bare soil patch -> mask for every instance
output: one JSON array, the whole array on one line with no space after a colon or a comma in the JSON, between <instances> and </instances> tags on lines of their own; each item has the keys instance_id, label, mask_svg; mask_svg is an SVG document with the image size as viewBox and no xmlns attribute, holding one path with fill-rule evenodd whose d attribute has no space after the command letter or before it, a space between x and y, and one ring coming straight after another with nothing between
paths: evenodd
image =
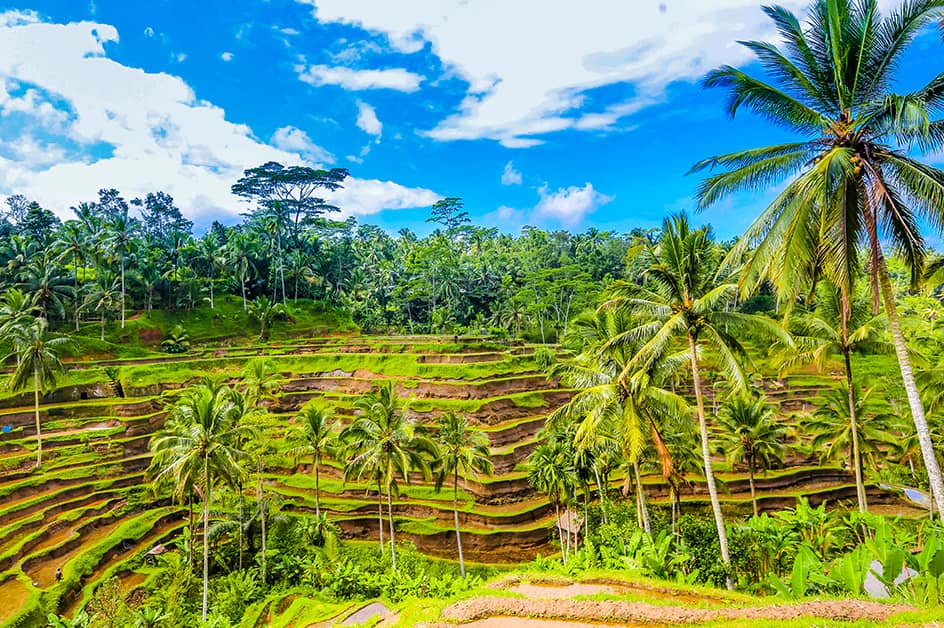
<instances>
[{"instance_id":1,"label":"bare soil patch","mask_svg":"<svg viewBox=\"0 0 944 628\"><path fill-rule=\"evenodd\" d=\"M696 624L720 620L788 620L803 617L813 617L831 621L882 621L898 613L915 609L902 605L892 605L860 600L843 600L815 601L744 608L707 609L676 606L658 606L640 602L595 601L552 599L520 599L483 596L459 602L444 609L442 617L465 624L492 618L502 618L502 623L493 625L517 626L522 624L509 622L508 618L544 619L588 622L592 624L647 625L659 625Z\"/></svg>"}]
</instances>

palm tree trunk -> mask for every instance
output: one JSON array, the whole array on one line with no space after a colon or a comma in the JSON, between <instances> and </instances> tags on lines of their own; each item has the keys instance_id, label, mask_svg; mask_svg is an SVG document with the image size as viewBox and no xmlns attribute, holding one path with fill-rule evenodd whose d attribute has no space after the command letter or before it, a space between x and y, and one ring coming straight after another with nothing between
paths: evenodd
<instances>
[{"instance_id":1,"label":"palm tree trunk","mask_svg":"<svg viewBox=\"0 0 944 628\"><path fill-rule=\"evenodd\" d=\"M387 485L387 496L389 520L390 544L392 564L392 568L395 573L397 571L395 545L395 534L393 517L392 504L391 487L389 483Z\"/></svg>"},{"instance_id":2,"label":"palm tree trunk","mask_svg":"<svg viewBox=\"0 0 944 628\"><path fill-rule=\"evenodd\" d=\"M712 468L708 432L701 386L701 382L697 356L697 347L694 335L689 330L688 337L695 395L700 434L705 475L716 525L723 563L728 573L726 577L726 585L729 590L733 590L733 582L730 575L730 562L726 530Z\"/></svg>"},{"instance_id":3,"label":"palm tree trunk","mask_svg":"<svg viewBox=\"0 0 944 628\"><path fill-rule=\"evenodd\" d=\"M556 526L557 526L561 548L562 561L566 566L567 559L567 555L565 549L564 533L560 523L560 513L559 504L555 501Z\"/></svg>"},{"instance_id":4,"label":"palm tree trunk","mask_svg":"<svg viewBox=\"0 0 944 628\"><path fill-rule=\"evenodd\" d=\"M644 493L642 487L641 478L639 470L638 463L633 461L633 470L635 478L637 502L637 507L640 513L642 525L643 529L647 535L651 535L651 528L649 515Z\"/></svg>"},{"instance_id":5,"label":"palm tree trunk","mask_svg":"<svg viewBox=\"0 0 944 628\"><path fill-rule=\"evenodd\" d=\"M317 454L313 456L313 462L315 481L315 492L316 512L316 516L320 521L320 505L319 476L319 462Z\"/></svg>"},{"instance_id":6,"label":"palm tree trunk","mask_svg":"<svg viewBox=\"0 0 944 628\"><path fill-rule=\"evenodd\" d=\"M752 458L748 459L749 482L753 512L754 516L758 516L758 508L754 477L754 463Z\"/></svg>"},{"instance_id":7,"label":"palm tree trunk","mask_svg":"<svg viewBox=\"0 0 944 628\"><path fill-rule=\"evenodd\" d=\"M121 329L125 329L125 263L123 255L121 257Z\"/></svg>"},{"instance_id":8,"label":"palm tree trunk","mask_svg":"<svg viewBox=\"0 0 944 628\"><path fill-rule=\"evenodd\" d=\"M103 308L100 319L100 340L104 343L105 337L105 313Z\"/></svg>"},{"instance_id":9,"label":"palm tree trunk","mask_svg":"<svg viewBox=\"0 0 944 628\"><path fill-rule=\"evenodd\" d=\"M246 294L246 286L245 273L241 271L240 276L240 280L242 297L244 312L248 310Z\"/></svg>"},{"instance_id":10,"label":"palm tree trunk","mask_svg":"<svg viewBox=\"0 0 944 628\"><path fill-rule=\"evenodd\" d=\"M41 468L42 460L42 443L41 426L39 408L39 384L38 365L34 369L34 397L35 423L37 442L37 459L35 467L37 470Z\"/></svg>"},{"instance_id":11,"label":"palm tree trunk","mask_svg":"<svg viewBox=\"0 0 944 628\"><path fill-rule=\"evenodd\" d=\"M194 532L193 521L194 523L192 492L188 496L188 531L189 535L188 552L188 567L192 572L193 560Z\"/></svg>"},{"instance_id":12,"label":"palm tree trunk","mask_svg":"<svg viewBox=\"0 0 944 628\"><path fill-rule=\"evenodd\" d=\"M80 305L78 298L78 256L77 252L74 256L74 295L73 293L74 303L75 331L78 332L80 331L79 321Z\"/></svg>"},{"instance_id":13,"label":"palm tree trunk","mask_svg":"<svg viewBox=\"0 0 944 628\"><path fill-rule=\"evenodd\" d=\"M867 499L864 484L855 404L853 378L851 359L848 349L843 351L844 357L845 376L847 389L852 448L852 462L854 470L859 512L867 512ZM847 324L843 320L843 327ZM844 336L847 331L843 330Z\"/></svg>"},{"instance_id":14,"label":"palm tree trunk","mask_svg":"<svg viewBox=\"0 0 944 628\"><path fill-rule=\"evenodd\" d=\"M384 548L384 534L383 530L384 526L382 506L383 498L383 494L381 488L381 484L378 476L378 522L381 556L383 556Z\"/></svg>"},{"instance_id":15,"label":"palm tree trunk","mask_svg":"<svg viewBox=\"0 0 944 628\"><path fill-rule=\"evenodd\" d=\"M208 457L204 456L204 475L205 487L203 517L204 530L203 531L203 581L202 604L202 620L206 623L208 608L208 577L209 569L208 546L208 532L211 492L211 485L209 480Z\"/></svg>"},{"instance_id":16,"label":"palm tree trunk","mask_svg":"<svg viewBox=\"0 0 944 628\"><path fill-rule=\"evenodd\" d=\"M599 495L601 508L601 512L603 523L607 525L608 521L605 499L605 494L598 468L595 461L593 467L593 468Z\"/></svg>"},{"instance_id":17,"label":"palm tree trunk","mask_svg":"<svg viewBox=\"0 0 944 628\"><path fill-rule=\"evenodd\" d=\"M243 567L243 549L244 544L243 539L244 502L244 497L241 483L240 482L239 493L239 504L238 525L237 529L238 533L238 544L239 554L238 559L239 571L242 571Z\"/></svg>"},{"instance_id":18,"label":"palm tree trunk","mask_svg":"<svg viewBox=\"0 0 944 628\"><path fill-rule=\"evenodd\" d=\"M208 278L210 301L211 310L215 309L214 302L213 278L212 274L212 266L209 274Z\"/></svg>"},{"instance_id":19,"label":"palm tree trunk","mask_svg":"<svg viewBox=\"0 0 944 628\"><path fill-rule=\"evenodd\" d=\"M457 545L461 577L465 579L465 573L464 560L462 548L461 535L459 524L458 509L458 475L457 471L454 475L454 498L453 502L454 510L454 519Z\"/></svg>"},{"instance_id":20,"label":"palm tree trunk","mask_svg":"<svg viewBox=\"0 0 944 628\"><path fill-rule=\"evenodd\" d=\"M888 321L905 389L928 477L931 490L940 516L944 519L944 481L935 453L919 392L914 377L906 343L902 332L885 260L878 243L873 241L872 246L877 252L877 268Z\"/></svg>"},{"instance_id":21,"label":"palm tree trunk","mask_svg":"<svg viewBox=\"0 0 944 628\"><path fill-rule=\"evenodd\" d=\"M264 586L266 582L267 564L267 531L266 510L263 492L262 474L260 469L258 483L258 496L260 513L261 529L261 581Z\"/></svg>"}]
</instances>

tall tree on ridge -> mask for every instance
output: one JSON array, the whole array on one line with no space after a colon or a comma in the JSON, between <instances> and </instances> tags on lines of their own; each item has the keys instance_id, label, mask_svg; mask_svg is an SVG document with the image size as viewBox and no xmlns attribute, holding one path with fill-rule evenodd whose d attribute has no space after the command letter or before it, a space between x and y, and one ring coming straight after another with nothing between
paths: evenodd
<instances>
[{"instance_id":1,"label":"tall tree on ridge","mask_svg":"<svg viewBox=\"0 0 944 628\"><path fill-rule=\"evenodd\" d=\"M932 491L940 516L944 519L944 483L902 331L881 240L896 245L916 282L923 269L926 245L919 228L920 219L937 226L944 224L944 172L907 154L912 147L929 154L944 146L944 119L936 118L944 104L944 78L939 74L921 89L902 94L891 90L903 54L924 27L944 19L944 3L939 0L910 0L882 17L876 0L819 0L812 5L805 27L795 15L781 7L764 8L784 41L780 47L764 42L742 42L761 62L771 80L759 79L728 65L709 73L704 84L729 91L728 113L732 116L743 106L802 136L803 140L740 151L707 159L693 166L695 171L721 169L705 179L699 190L699 205L705 208L731 193L743 190L762 190L786 180L789 184L761 214L731 253L739 258L752 248L742 281L747 285L766 276L787 295L795 269L815 259L845 298L852 296L860 247L867 249L874 315L883 301L904 385Z\"/></svg>"}]
</instances>

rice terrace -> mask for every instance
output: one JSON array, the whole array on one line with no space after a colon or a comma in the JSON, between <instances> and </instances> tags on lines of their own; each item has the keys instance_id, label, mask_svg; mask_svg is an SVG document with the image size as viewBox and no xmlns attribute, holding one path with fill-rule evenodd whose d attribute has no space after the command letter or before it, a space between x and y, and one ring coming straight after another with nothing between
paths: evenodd
<instances>
[{"instance_id":1,"label":"rice terrace","mask_svg":"<svg viewBox=\"0 0 944 628\"><path fill-rule=\"evenodd\" d=\"M548 628L620 626L935 626L944 624L944 116L944 2L934 0L797 0L766 7L749 0L646 2L360 2L323 0L135 5L37 0L33 6L0 6L0 545L0 626L74 628L402 626Z\"/></svg>"}]
</instances>

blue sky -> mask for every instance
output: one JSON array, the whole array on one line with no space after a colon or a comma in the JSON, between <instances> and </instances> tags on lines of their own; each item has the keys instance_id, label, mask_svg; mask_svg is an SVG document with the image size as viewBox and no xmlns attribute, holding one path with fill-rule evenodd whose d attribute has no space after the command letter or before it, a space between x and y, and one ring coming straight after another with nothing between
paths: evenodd
<instances>
[{"instance_id":1,"label":"blue sky","mask_svg":"<svg viewBox=\"0 0 944 628\"><path fill-rule=\"evenodd\" d=\"M425 232L429 205L442 196L461 196L477 222L516 232L524 223L550 228L625 230L656 225L666 213L690 209L698 178L684 173L705 156L781 139L781 133L749 115L732 122L723 115L723 94L703 91L696 82L709 69L723 63L744 65L749 59L735 39L775 39L758 3L745 0L584 1L579 6L559 0L402 0L274 0L254 2L70 0L0 5L0 196L22 192L65 217L70 206L94 198L96 189L116 186L130 198L158 189L173 193L180 207L201 226L214 219L232 223L244 208L227 190L243 169L269 160L349 168L353 179L335 200L347 214L394 231L405 226ZM766 199L742 195L704 213L723 238L743 230ZM931 75L921 62L941 52L937 37L923 37L900 74L907 84ZM807 3L789 0L785 5L800 12Z\"/></svg>"}]
</instances>

